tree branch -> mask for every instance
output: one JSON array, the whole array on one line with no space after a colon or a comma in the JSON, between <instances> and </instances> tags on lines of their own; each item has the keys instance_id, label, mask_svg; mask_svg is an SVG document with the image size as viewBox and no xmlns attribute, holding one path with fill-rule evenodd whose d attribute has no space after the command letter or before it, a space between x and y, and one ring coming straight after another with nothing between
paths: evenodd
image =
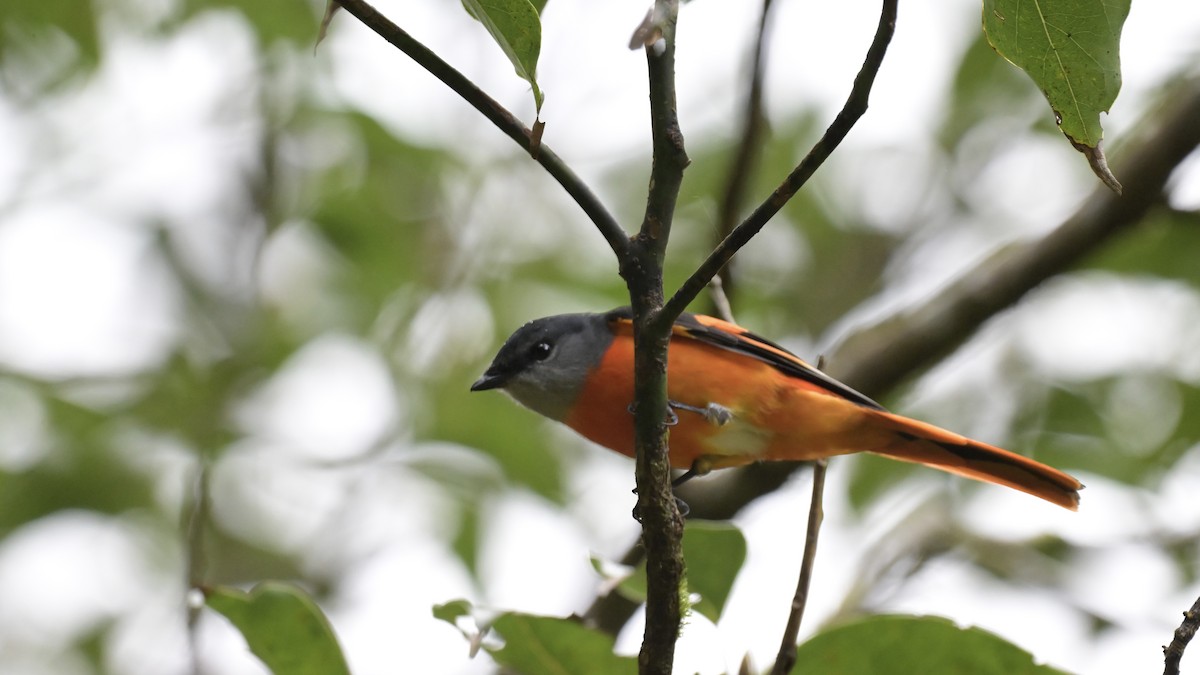
<instances>
[{"instance_id":1,"label":"tree branch","mask_svg":"<svg viewBox=\"0 0 1200 675\"><path fill-rule=\"evenodd\" d=\"M642 525L642 542L646 550L647 594L645 634L639 656L639 672L643 675L669 675L673 668L675 645L680 628L684 565L681 545L683 522L672 492L665 422L667 416L666 365L672 320L662 317L664 257L684 169L688 163L676 109L674 62L678 0L657 0L654 12L662 38L646 47L650 95L653 160L645 216L640 232L630 241L630 256L622 260L621 271L629 289L634 316L635 361L635 425L637 504L635 512Z\"/></svg>"},{"instance_id":2,"label":"tree branch","mask_svg":"<svg viewBox=\"0 0 1200 675\"><path fill-rule=\"evenodd\" d=\"M1200 598L1198 598L1191 608L1183 613L1184 619L1180 626L1174 632L1173 638L1170 644L1163 647L1165 664L1164 675L1179 675L1179 669L1184 650L1200 627Z\"/></svg>"},{"instance_id":3,"label":"tree branch","mask_svg":"<svg viewBox=\"0 0 1200 675\"><path fill-rule=\"evenodd\" d=\"M771 671L772 675L787 675L795 664L797 656L797 639L808 596L808 592L813 572L820 528L823 520L823 494L828 460L821 459L813 462L813 483L805 544L801 568L787 623L776 660Z\"/></svg>"},{"instance_id":4,"label":"tree branch","mask_svg":"<svg viewBox=\"0 0 1200 675\"><path fill-rule=\"evenodd\" d=\"M475 108L527 152L530 148L531 131L512 114L463 75L363 0L336 0L343 8L426 70ZM541 143L535 159L568 193L594 223L619 259L628 258L629 239L625 231L585 183L545 144Z\"/></svg>"},{"instance_id":5,"label":"tree branch","mask_svg":"<svg viewBox=\"0 0 1200 675\"><path fill-rule=\"evenodd\" d=\"M766 120L763 108L763 83L768 30L771 16L772 0L763 0L760 18L751 61L744 108L742 114L742 127L729 168L724 191L718 206L717 241L724 240L733 230L745 199L746 191L762 148L762 137L766 127ZM714 279L719 281L729 296L736 290L730 265L726 265Z\"/></svg>"},{"instance_id":6,"label":"tree branch","mask_svg":"<svg viewBox=\"0 0 1200 675\"><path fill-rule=\"evenodd\" d=\"M665 306L664 314L677 316L696 297L735 253L760 231L771 218L786 204L817 170L846 136L867 109L870 92L894 31L898 0L884 0L875 36L845 104L835 119L806 156L773 193L762 203L717 247L688 280L684 282Z\"/></svg>"}]
</instances>

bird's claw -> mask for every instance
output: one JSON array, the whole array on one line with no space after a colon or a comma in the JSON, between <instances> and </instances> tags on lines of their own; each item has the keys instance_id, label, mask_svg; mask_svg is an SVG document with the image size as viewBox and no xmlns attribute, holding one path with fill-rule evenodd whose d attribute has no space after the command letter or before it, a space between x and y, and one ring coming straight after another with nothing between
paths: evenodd
<instances>
[{"instance_id":1,"label":"bird's claw","mask_svg":"<svg viewBox=\"0 0 1200 675\"><path fill-rule=\"evenodd\" d=\"M724 426L733 420L734 414L730 409L720 404L710 402L705 407L694 406L675 401L668 401L668 405L669 409L676 409L695 413L701 415L710 423L716 426Z\"/></svg>"},{"instance_id":2,"label":"bird's claw","mask_svg":"<svg viewBox=\"0 0 1200 675\"><path fill-rule=\"evenodd\" d=\"M679 419L674 411L672 402L668 401L668 405L666 418L664 422L665 426L675 426L679 423ZM627 408L627 411L631 414L635 414L636 410L636 402L632 402Z\"/></svg>"}]
</instances>

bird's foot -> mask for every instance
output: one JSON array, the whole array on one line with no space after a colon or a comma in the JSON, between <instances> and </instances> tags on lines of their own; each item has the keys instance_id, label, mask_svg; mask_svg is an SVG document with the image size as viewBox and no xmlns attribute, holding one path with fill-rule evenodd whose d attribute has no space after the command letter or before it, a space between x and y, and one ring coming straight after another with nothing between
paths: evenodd
<instances>
[{"instance_id":1,"label":"bird's foot","mask_svg":"<svg viewBox=\"0 0 1200 675\"><path fill-rule=\"evenodd\" d=\"M710 402L706 406L702 407L694 406L675 401L668 401L668 405L669 409L675 409L695 413L701 415L710 423L716 426L724 426L734 419L734 413L728 408L722 405Z\"/></svg>"}]
</instances>

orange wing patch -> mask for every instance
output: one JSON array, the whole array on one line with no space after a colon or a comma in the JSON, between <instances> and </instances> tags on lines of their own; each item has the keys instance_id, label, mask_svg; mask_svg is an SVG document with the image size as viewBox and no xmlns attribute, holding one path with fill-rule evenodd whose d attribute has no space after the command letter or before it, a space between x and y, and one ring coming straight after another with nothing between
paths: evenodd
<instances>
[{"instance_id":1,"label":"orange wing patch","mask_svg":"<svg viewBox=\"0 0 1200 675\"><path fill-rule=\"evenodd\" d=\"M700 408L716 402L733 412L733 422L717 426L696 412L678 411L676 424L671 427L671 461L675 467L688 468L700 458L713 467L739 465L767 457L798 459L846 451L827 447L836 434L829 435L829 426L841 427L844 416L857 417L865 408L880 409L873 401L829 378L786 350L735 325L708 316L684 314L674 326L668 364L668 397L673 401ZM567 424L593 441L630 456L634 455L632 416L624 412L633 398L633 328L628 308L610 312L607 319L615 337L608 352L591 377ZM617 407L623 411L618 420L611 412Z\"/></svg>"}]
</instances>

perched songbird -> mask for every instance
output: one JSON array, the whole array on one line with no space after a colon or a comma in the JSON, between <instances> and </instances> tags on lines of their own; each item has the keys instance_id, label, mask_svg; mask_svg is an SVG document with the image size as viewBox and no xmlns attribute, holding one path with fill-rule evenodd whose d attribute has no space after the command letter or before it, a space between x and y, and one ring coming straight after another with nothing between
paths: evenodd
<instances>
[{"instance_id":1,"label":"perched songbird","mask_svg":"<svg viewBox=\"0 0 1200 675\"><path fill-rule=\"evenodd\" d=\"M919 421L892 414L872 400L828 376L781 347L734 324L703 315L683 314L673 326L668 362L668 396L671 413L669 456L673 467L687 470L686 478L716 469L772 460L808 460L863 451L925 465L973 479L1008 486L1073 510L1078 509L1080 482L1065 473L1022 456ZM601 314L564 314L533 320L511 335L472 390L502 389L527 408L566 425L592 441L629 456L634 456L633 401L633 325L628 307Z\"/></svg>"}]
</instances>

